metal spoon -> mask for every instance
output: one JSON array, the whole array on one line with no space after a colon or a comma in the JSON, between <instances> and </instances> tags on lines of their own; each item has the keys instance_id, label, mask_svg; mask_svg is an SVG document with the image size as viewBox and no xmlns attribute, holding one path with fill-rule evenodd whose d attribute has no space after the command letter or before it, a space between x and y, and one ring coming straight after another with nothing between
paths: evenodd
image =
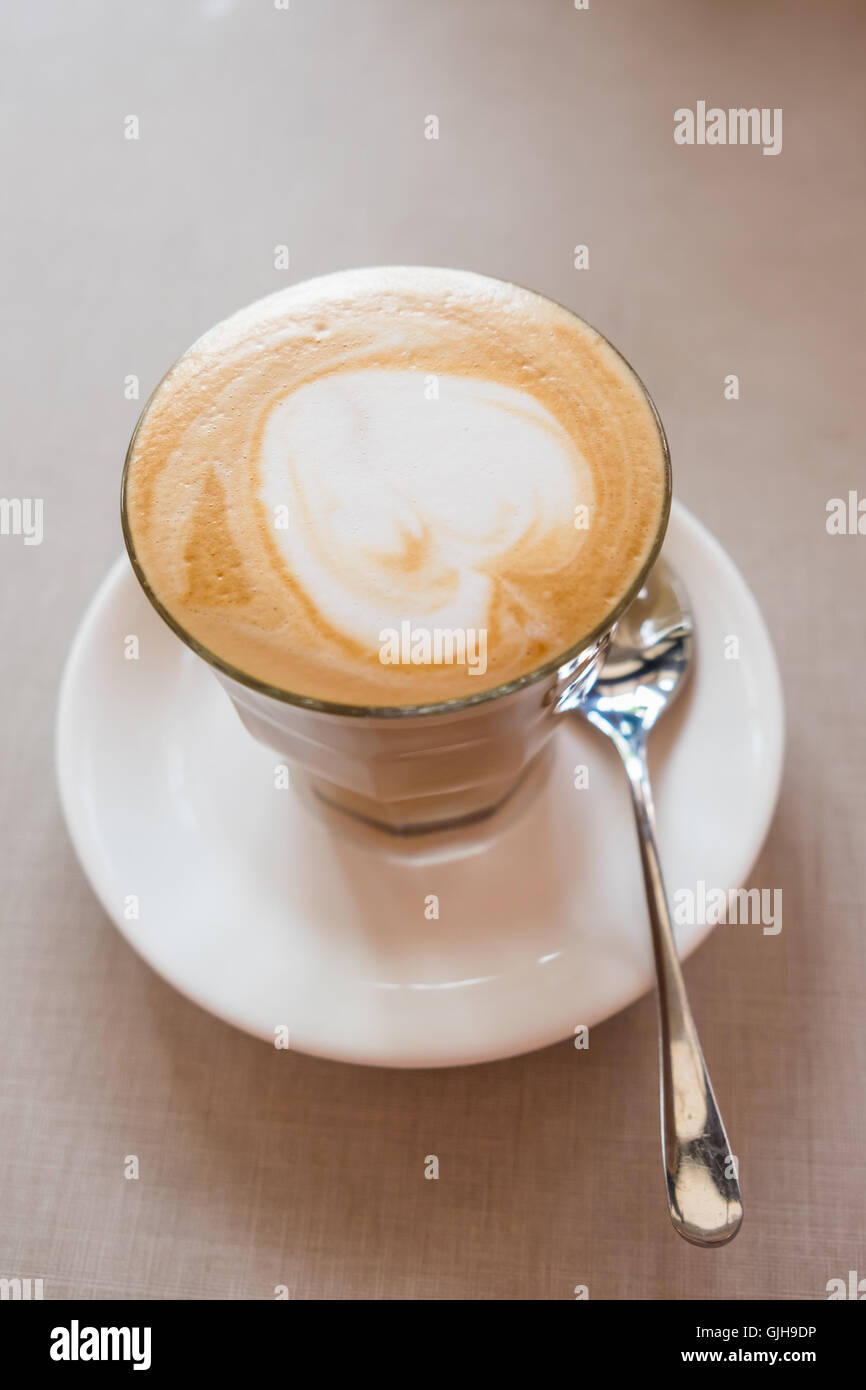
<instances>
[{"instance_id":1,"label":"metal spoon","mask_svg":"<svg viewBox=\"0 0 866 1390\"><path fill-rule=\"evenodd\" d=\"M709 1078L688 1001L674 940L656 841L655 817L646 757L647 734L679 692L689 672L694 645L692 619L687 597L669 566L660 560L619 624L599 676L591 692L570 704L567 692L558 709L574 708L613 741L627 769L636 819L652 935L658 987L660 1087L662 1147L671 1219L677 1232L692 1244L717 1247L733 1239L741 1224L743 1211L735 1164Z\"/></svg>"}]
</instances>

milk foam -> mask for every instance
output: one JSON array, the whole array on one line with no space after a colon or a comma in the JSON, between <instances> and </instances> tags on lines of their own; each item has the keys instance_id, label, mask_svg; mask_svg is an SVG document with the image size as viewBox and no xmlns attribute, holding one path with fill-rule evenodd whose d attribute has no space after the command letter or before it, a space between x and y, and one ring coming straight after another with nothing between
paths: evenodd
<instances>
[{"instance_id":1,"label":"milk foam","mask_svg":"<svg viewBox=\"0 0 866 1390\"><path fill-rule=\"evenodd\" d=\"M573 528L576 507L592 505L592 474L577 448L552 415L526 392L480 379L445 375L432 380L408 371L369 370L333 374L301 387L272 409L263 433L260 463L260 496L270 516L289 519L274 533L286 565L327 621L343 634L366 647L376 647L383 627L398 627L404 620L432 628L487 627L495 567L520 543L532 545L538 570L546 567L546 541L564 533L575 557L585 532Z\"/></svg>"},{"instance_id":2,"label":"milk foam","mask_svg":"<svg viewBox=\"0 0 866 1390\"><path fill-rule=\"evenodd\" d=\"M125 480L126 535L154 599L197 644L239 672L290 693L352 705L415 705L456 698L512 681L566 652L603 622L637 577L658 533L667 499L667 458L652 408L632 371L596 332L562 307L526 290L469 273L410 266L338 273L292 287L243 310L207 333L173 367L146 406L131 446ZM436 633L442 629L486 634L484 675L456 664L382 663L382 632Z\"/></svg>"}]
</instances>

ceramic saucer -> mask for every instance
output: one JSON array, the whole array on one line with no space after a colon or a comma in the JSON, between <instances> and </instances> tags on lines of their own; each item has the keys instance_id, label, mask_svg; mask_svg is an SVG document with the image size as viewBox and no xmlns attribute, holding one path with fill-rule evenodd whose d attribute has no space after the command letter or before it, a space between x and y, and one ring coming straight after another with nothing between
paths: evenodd
<instances>
[{"instance_id":1,"label":"ceramic saucer","mask_svg":"<svg viewBox=\"0 0 866 1390\"><path fill-rule=\"evenodd\" d=\"M180 992L226 1021L272 1042L281 1027L296 1050L353 1062L410 1067L480 1063L552 1044L626 1006L654 984L649 930L626 780L613 748L574 716L564 720L547 758L496 816L472 828L401 840L306 802L274 775L278 756L251 740L210 671L163 624L142 594L124 555L108 574L82 621L64 671L57 724L57 766L63 810L81 864L104 909L137 952ZM782 689L768 633L748 587L722 548L690 513L675 504L664 549L693 600L698 642L694 679L649 743L667 888L743 885L768 829L779 787L784 744ZM712 928L698 923L676 928L682 956L692 952ZM138 659L127 659L129 636L138 637Z\"/></svg>"}]
</instances>

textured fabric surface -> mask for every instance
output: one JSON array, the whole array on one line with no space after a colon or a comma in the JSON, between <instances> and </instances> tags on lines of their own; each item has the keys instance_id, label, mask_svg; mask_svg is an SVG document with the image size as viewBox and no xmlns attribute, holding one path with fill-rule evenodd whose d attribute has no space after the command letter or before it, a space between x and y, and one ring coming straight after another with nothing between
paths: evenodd
<instances>
[{"instance_id":1,"label":"textured fabric surface","mask_svg":"<svg viewBox=\"0 0 866 1390\"><path fill-rule=\"evenodd\" d=\"M0 973L0 1276L44 1279L45 1297L270 1298L282 1283L295 1298L566 1299L583 1283L593 1298L824 1298L827 1280L865 1269L866 1116L864 636L862 606L866 537L827 535L825 503L862 483L863 16L854 4L739 5L634 0L577 11L564 0L293 2L288 13L250 2L4 6L3 166L3 496L44 498L43 544L1 535L4 768L0 790L2 945ZM83 608L119 549L119 470L139 404L124 397L124 378L138 375L143 399L172 359L218 317L283 283L345 265L387 262L458 264L549 292L597 323L637 366L657 401L671 440L678 495L710 526L743 570L765 613L779 653L788 701L788 754L779 811L750 883L784 890L783 932L720 927L685 969L707 1057L740 1162L748 1216L735 1245L714 1254L685 1246L668 1227L658 1152L654 1002L649 998L593 1030L588 1053L563 1044L517 1060L448 1072L364 1070L274 1051L207 1016L158 979L121 940L91 895L70 849L55 797L52 734L59 671ZM698 101L784 109L784 149L677 147L672 113ZM274 246L290 246L290 271L274 270ZM425 1154L439 1155L440 1180L423 1179ZM140 117L140 140L123 139L127 115ZM740 377L740 400L723 398L728 373ZM127 1154L140 1157L139 1181L124 1180ZM428 114L439 115L439 141L423 138ZM589 269L574 269L575 245L588 246Z\"/></svg>"}]
</instances>

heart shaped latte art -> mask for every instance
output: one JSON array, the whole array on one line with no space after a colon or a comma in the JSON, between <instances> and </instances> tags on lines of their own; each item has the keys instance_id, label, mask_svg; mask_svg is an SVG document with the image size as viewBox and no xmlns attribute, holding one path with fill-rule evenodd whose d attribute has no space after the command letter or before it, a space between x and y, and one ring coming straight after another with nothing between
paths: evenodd
<instances>
[{"instance_id":1,"label":"heart shaped latte art","mask_svg":"<svg viewBox=\"0 0 866 1390\"><path fill-rule=\"evenodd\" d=\"M542 622L526 586L530 575L540 580L576 555L587 532L574 524L581 507L590 516L594 491L591 472L574 443L550 413L531 396L512 387L477 378L375 369L331 374L299 388L273 407L263 431L259 463L260 499L274 523L274 536L286 568L330 627L362 646L376 648L383 629L409 621L414 627L491 629L510 610L512 622ZM493 612L493 602L504 590L512 599Z\"/></svg>"}]
</instances>

